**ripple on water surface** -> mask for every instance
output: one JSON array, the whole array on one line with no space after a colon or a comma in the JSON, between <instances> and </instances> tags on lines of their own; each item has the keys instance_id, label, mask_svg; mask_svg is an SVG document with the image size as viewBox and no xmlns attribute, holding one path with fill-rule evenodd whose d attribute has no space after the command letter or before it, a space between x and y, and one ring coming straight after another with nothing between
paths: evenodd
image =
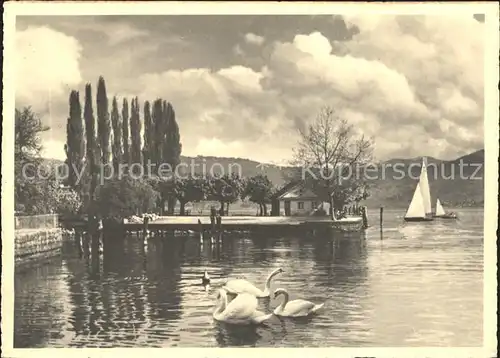
<instances>
[{"instance_id":1,"label":"ripple on water surface","mask_svg":"<svg viewBox=\"0 0 500 358\"><path fill-rule=\"evenodd\" d=\"M401 222L399 212L386 211L383 234L376 228L369 228L363 238L340 238L224 236L220 245L200 245L194 237L151 239L146 251L137 237L105 237L104 256L97 260L79 254L76 245L69 243L65 246L62 255L32 270L16 271L15 294L15 347L117 347L232 346L251 347L416 346L478 346L482 344L482 303L483 247L482 212L470 210L458 222L453 220L421 225ZM229 277L243 277L262 289L267 275L278 266L286 271L272 280L272 290L281 287L289 291L290 299L301 298L326 305L314 318L293 320L274 317L261 327L237 327L215 322L212 317L217 291ZM259 310L270 312L279 304L281 299L259 300ZM200 283L205 268L211 277L211 283L207 290Z\"/></svg>"}]
</instances>

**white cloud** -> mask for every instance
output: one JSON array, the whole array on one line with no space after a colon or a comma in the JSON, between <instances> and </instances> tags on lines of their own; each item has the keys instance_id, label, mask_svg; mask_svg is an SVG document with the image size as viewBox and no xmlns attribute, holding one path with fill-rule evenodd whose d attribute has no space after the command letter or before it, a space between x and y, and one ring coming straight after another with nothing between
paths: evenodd
<instances>
[{"instance_id":1,"label":"white cloud","mask_svg":"<svg viewBox=\"0 0 500 358\"><path fill-rule=\"evenodd\" d=\"M234 66L229 68L224 68L218 71L217 74L229 80L234 84L239 87L244 89L256 91L261 91L262 89L260 81L263 77L263 74L252 70L252 69L242 66Z\"/></svg>"},{"instance_id":2,"label":"white cloud","mask_svg":"<svg viewBox=\"0 0 500 358\"><path fill-rule=\"evenodd\" d=\"M258 45L262 45L264 43L265 39L264 37L251 33L247 33L245 36L245 41L250 44Z\"/></svg>"},{"instance_id":3,"label":"white cloud","mask_svg":"<svg viewBox=\"0 0 500 358\"><path fill-rule=\"evenodd\" d=\"M174 107L182 133L189 133L189 137L199 138L212 136L224 140L256 140L267 134L266 129L270 127L276 128L276 112L283 118L272 91L262 89L261 79L265 76L265 71L259 72L243 66L234 66L214 71L207 69L190 69L182 71L168 71L157 74L153 73L141 76L139 80L141 99L153 99L157 96L170 101Z\"/></svg>"},{"instance_id":4,"label":"white cloud","mask_svg":"<svg viewBox=\"0 0 500 358\"><path fill-rule=\"evenodd\" d=\"M333 106L339 114L353 117L366 134L372 134L379 143L375 149L379 157L386 157L394 154L392 148L400 142L401 149L410 156L426 154L435 155L431 143L439 143L439 152L446 157L456 156L461 143L461 151L475 150L483 145L483 25L471 18L370 16L348 18L349 22L359 27L360 33L349 41L332 43L319 32L295 36L292 42L275 44L269 67L274 76L266 84L286 94L286 103L288 114L302 119L310 118L316 111L321 103ZM451 127L452 131L444 131L444 127ZM446 119L447 124L440 125Z\"/></svg>"},{"instance_id":5,"label":"white cloud","mask_svg":"<svg viewBox=\"0 0 500 358\"><path fill-rule=\"evenodd\" d=\"M371 136L377 141L376 154L380 158L404 153L408 156L436 155L435 151L447 157L456 156L461 143L465 151L478 149L482 144L482 65L476 61L482 58L482 25L474 21L464 24L452 18L441 17L437 19L380 16L368 18L349 18L351 22L359 25L361 32L348 42L331 42L319 32L296 35L291 42L276 42L271 50L267 66L258 71L239 65L212 71L208 69L193 69L142 76L144 91L156 93L171 100L179 116L182 130L202 140L196 146L197 150L207 150L213 146L219 154L224 152L221 142L207 141L203 138L216 138L220 141L239 143L239 147L225 147L231 155L245 151L249 157L257 154L248 147L241 147L242 143L267 143L282 153L290 150L297 138L293 128L302 125L314 116L323 105L332 105L339 115L348 117L359 131ZM464 34L464 51L456 41L455 29L463 34L462 26L472 33Z\"/></svg>"},{"instance_id":6,"label":"white cloud","mask_svg":"<svg viewBox=\"0 0 500 358\"><path fill-rule=\"evenodd\" d=\"M261 68L251 68L243 55L238 58L238 62L222 68L201 68L171 69L126 80L107 79L109 93L138 95L141 103L160 97L172 103L179 123L184 155L200 154L248 157L263 161L276 160L289 156L297 138L295 129L303 125L325 105L332 105L339 115L348 118L357 128L376 140L376 153L379 158L429 155L451 158L483 146L483 25L471 18L371 16L349 17L348 22L359 27L360 32L347 42L330 41L323 33L298 34L291 40L262 47L261 59L266 65ZM18 52L19 62L30 76L23 76L18 84L18 97L33 102L42 99L49 83L55 94L58 88L65 102L68 94L62 90L67 85L73 87L81 81L78 64L81 48L75 39L46 28L36 31L29 29L19 33L18 43L25 43ZM264 37L248 33L244 39L257 45L264 43ZM143 35L133 31L126 36L125 30L120 36L124 39ZM50 63L50 71L40 69L39 63ZM110 63L107 58L96 59L92 64ZM31 43L43 54L33 56ZM227 51L237 50L242 53L238 44ZM22 64L22 59L27 53L30 57Z\"/></svg>"},{"instance_id":7,"label":"white cloud","mask_svg":"<svg viewBox=\"0 0 500 358\"><path fill-rule=\"evenodd\" d=\"M74 38L47 27L30 27L25 30L16 33L16 101L25 105L31 105L34 109L41 110L46 109L49 98L65 97L71 86L78 85L82 79L79 66L79 61L82 49L78 41Z\"/></svg>"},{"instance_id":8,"label":"white cloud","mask_svg":"<svg viewBox=\"0 0 500 358\"><path fill-rule=\"evenodd\" d=\"M332 48L330 41L319 32L315 32L308 35L296 35L293 42L294 47L303 52L310 54L314 58L319 60L323 59L327 60L330 55Z\"/></svg>"}]
</instances>

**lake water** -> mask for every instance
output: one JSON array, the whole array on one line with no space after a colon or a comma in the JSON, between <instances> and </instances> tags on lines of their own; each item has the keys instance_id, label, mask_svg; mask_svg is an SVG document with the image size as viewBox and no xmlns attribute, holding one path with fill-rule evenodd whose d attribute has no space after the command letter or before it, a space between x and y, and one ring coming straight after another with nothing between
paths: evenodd
<instances>
[{"instance_id":1,"label":"lake water","mask_svg":"<svg viewBox=\"0 0 500 358\"><path fill-rule=\"evenodd\" d=\"M483 210L459 210L460 220L445 220L426 223L402 223L402 211L386 211L382 238L374 217L364 237L277 237L225 236L220 246L211 247L209 241L201 248L196 238L150 239L147 251L143 250L142 241L136 237L105 238L104 253L100 260L80 256L76 245L72 241L66 244L61 255L34 269L15 271L15 347L213 347L242 346L273 347L419 346L482 346L483 331ZM228 277L244 277L260 287L269 273L278 266L286 271L273 280L272 289L282 287L290 291L291 299L300 298L326 303L324 309L314 318L299 321L274 317L263 327L234 327L214 322L212 317L217 289ZM208 292L201 285L201 277L205 268L213 280ZM268 310L278 305L279 301L262 302L262 310Z\"/></svg>"}]
</instances>

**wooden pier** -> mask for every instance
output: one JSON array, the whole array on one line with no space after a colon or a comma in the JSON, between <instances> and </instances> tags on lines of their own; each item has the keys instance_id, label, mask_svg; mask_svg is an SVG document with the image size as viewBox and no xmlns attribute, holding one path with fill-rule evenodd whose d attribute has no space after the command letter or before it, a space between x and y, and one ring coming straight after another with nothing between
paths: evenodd
<instances>
[{"instance_id":1,"label":"wooden pier","mask_svg":"<svg viewBox=\"0 0 500 358\"><path fill-rule=\"evenodd\" d=\"M222 217L220 223L214 225L209 216L165 216L146 223L140 222L128 222L123 224L125 231L130 232L142 233L147 225L147 231L160 234L164 232L180 231L187 232L206 232L211 233L215 231L232 232L279 232L277 233L304 231L308 232L329 230L347 232L361 232L364 228L364 223L362 217L349 217L334 221L327 217L313 217L285 216L275 217L231 216Z\"/></svg>"}]
</instances>

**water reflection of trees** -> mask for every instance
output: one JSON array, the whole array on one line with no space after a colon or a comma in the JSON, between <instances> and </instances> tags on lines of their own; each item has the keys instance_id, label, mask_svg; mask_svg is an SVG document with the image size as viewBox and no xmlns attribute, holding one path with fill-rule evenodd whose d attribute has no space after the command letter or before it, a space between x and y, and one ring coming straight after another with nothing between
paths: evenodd
<instances>
[{"instance_id":1,"label":"water reflection of trees","mask_svg":"<svg viewBox=\"0 0 500 358\"><path fill-rule=\"evenodd\" d=\"M62 264L62 258L59 256L55 256L35 266L31 265L23 267L16 267L14 279L14 340L13 344L15 348L33 348L45 346L54 336L53 331L57 332L62 330L63 320L57 319L60 315L63 308L58 304L61 302L61 293L59 289L60 281L53 279L47 279L58 275Z\"/></svg>"},{"instance_id":2,"label":"water reflection of trees","mask_svg":"<svg viewBox=\"0 0 500 358\"><path fill-rule=\"evenodd\" d=\"M78 259L77 255L69 264L71 294L74 308L71 321L78 336L73 344L83 346L95 342L104 343L109 340L113 345L140 344L145 339L149 345L179 334L175 329L184 309L182 305L189 301L185 284L181 285L181 275L188 267L190 275L199 270L201 279L202 268L207 267L212 277L224 279L232 276L235 269L248 274L247 278L259 286L265 278L265 273L280 265L284 267L286 274L273 280L273 287L289 284L293 291L318 286L338 288L347 285L360 286L366 275L366 255L363 240L351 238L293 237L268 237L260 235L233 235L225 234L220 242L213 244L207 239L201 247L198 238L180 237L151 238L145 250L142 238L132 237L128 238L107 236L104 240L104 254L100 257ZM218 344L224 346L246 345L252 346L260 339L257 331L241 335L239 330L233 330L217 325L214 333Z\"/></svg>"},{"instance_id":3,"label":"water reflection of trees","mask_svg":"<svg viewBox=\"0 0 500 358\"><path fill-rule=\"evenodd\" d=\"M84 254L82 260L74 260L69 264L70 276L70 288L74 308L72 322L78 338L74 345L82 346L97 342L101 344L107 343L113 346L131 345L148 335L165 338L165 330L155 330L161 322L178 319L179 313L180 297L177 293L180 279L179 258L179 248L175 245L162 245L162 240L169 239L149 240L147 248L144 247L142 238L134 237L115 237L109 234L102 239L104 252L101 256L93 250L90 256Z\"/></svg>"}]
</instances>

